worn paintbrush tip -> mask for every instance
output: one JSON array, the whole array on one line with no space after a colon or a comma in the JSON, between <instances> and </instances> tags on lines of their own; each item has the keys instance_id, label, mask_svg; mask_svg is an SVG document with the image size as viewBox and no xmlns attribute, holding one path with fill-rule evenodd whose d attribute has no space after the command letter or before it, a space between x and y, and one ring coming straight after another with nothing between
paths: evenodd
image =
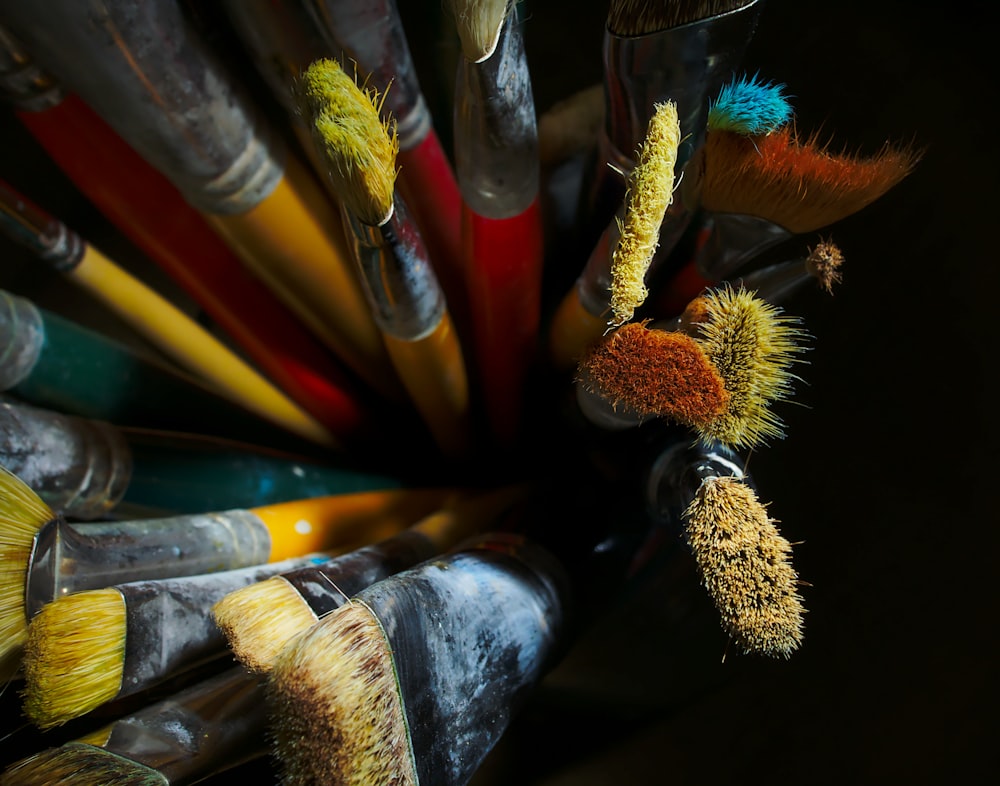
<instances>
[{"instance_id":1,"label":"worn paintbrush tip","mask_svg":"<svg viewBox=\"0 0 1000 786\"><path fill-rule=\"evenodd\" d=\"M301 75L296 84L297 101L324 162L333 187L348 209L363 223L374 226L381 224L392 214L398 144L394 121L381 118L384 96L371 87L358 86L356 79L345 72L338 61L331 59L320 59L311 63Z\"/></svg>"},{"instance_id":2,"label":"worn paintbrush tip","mask_svg":"<svg viewBox=\"0 0 1000 786\"><path fill-rule=\"evenodd\" d=\"M469 62L480 62L490 57L496 48L502 27L512 0L450 0L451 9L460 41L463 55Z\"/></svg>"},{"instance_id":3,"label":"worn paintbrush tip","mask_svg":"<svg viewBox=\"0 0 1000 786\"><path fill-rule=\"evenodd\" d=\"M121 687L125 655L126 624L126 604L123 596L115 587L80 592L59 598L43 606L29 624L23 662L25 681L23 693L25 715L39 728L48 729L68 722L115 698Z\"/></svg>"},{"instance_id":4,"label":"worn paintbrush tip","mask_svg":"<svg viewBox=\"0 0 1000 786\"><path fill-rule=\"evenodd\" d=\"M686 539L694 555L702 581L720 614L722 626L744 652L787 658L800 646L803 638L803 604L797 589L800 583L791 561L791 545L780 533L751 487L734 477L709 477L703 481L684 515Z\"/></svg>"},{"instance_id":5,"label":"worn paintbrush tip","mask_svg":"<svg viewBox=\"0 0 1000 786\"><path fill-rule=\"evenodd\" d=\"M611 0L607 21L607 28L610 33L620 36L636 36L653 34L696 22L702 21L741 9L754 4L758 0L680 0L676 2L664 2L660 0Z\"/></svg>"},{"instance_id":6,"label":"worn paintbrush tip","mask_svg":"<svg viewBox=\"0 0 1000 786\"><path fill-rule=\"evenodd\" d=\"M833 287L842 281L842 267L844 260L843 254L838 246L830 240L823 240L810 250L806 259L806 268L828 294L833 294Z\"/></svg>"},{"instance_id":7,"label":"worn paintbrush tip","mask_svg":"<svg viewBox=\"0 0 1000 786\"><path fill-rule=\"evenodd\" d=\"M91 745L78 742L71 742L58 747L45 750L14 763L0 774L0 786L107 786L111 784L127 784L131 786L167 786L168 781L161 773L145 766Z\"/></svg>"},{"instance_id":8,"label":"worn paintbrush tip","mask_svg":"<svg viewBox=\"0 0 1000 786\"><path fill-rule=\"evenodd\" d=\"M303 597L290 583L279 575L228 593L213 606L212 613L217 625L224 635L234 655L250 673L267 674L272 668L275 660L282 647L299 633L316 623L318 618Z\"/></svg>"}]
</instances>

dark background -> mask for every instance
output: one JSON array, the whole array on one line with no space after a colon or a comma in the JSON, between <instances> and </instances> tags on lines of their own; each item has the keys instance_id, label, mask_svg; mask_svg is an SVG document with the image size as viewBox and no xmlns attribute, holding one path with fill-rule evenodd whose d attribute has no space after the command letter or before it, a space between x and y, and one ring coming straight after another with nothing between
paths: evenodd
<instances>
[{"instance_id":1,"label":"dark background","mask_svg":"<svg viewBox=\"0 0 1000 786\"><path fill-rule=\"evenodd\" d=\"M750 468L783 533L793 543L807 609L805 644L786 662L726 653L726 641L707 599L680 565L611 615L605 615L543 684L477 776L477 783L563 784L888 783L987 782L997 764L997 517L990 448L996 435L993 389L998 256L996 243L998 160L993 101L997 91L991 28L979 3L951 7L880 0L821 3L768 0L744 62L745 70L788 85L800 129L823 129L840 149L874 154L886 140L914 143L927 151L913 174L881 200L827 230L846 255L845 279L833 297L810 290L786 305L814 336L794 404L781 406L788 437L750 456ZM539 111L601 78L600 47L606 2L529 2L525 31ZM174 293L47 162L12 119L3 115L0 175L90 237L110 255ZM426 91L438 107L446 104L450 42L442 32L435 2L420 6L399 0ZM0 282L7 289L115 330L116 324L50 275L29 269L17 251L0 244ZM271 779L257 764L240 777Z\"/></svg>"}]
</instances>

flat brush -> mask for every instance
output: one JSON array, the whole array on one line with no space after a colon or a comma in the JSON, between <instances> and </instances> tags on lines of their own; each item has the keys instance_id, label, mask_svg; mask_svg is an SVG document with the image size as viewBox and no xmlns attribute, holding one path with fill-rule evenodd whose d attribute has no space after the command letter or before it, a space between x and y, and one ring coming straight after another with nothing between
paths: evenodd
<instances>
[{"instance_id":1,"label":"flat brush","mask_svg":"<svg viewBox=\"0 0 1000 786\"><path fill-rule=\"evenodd\" d=\"M464 497L425 517L405 531L383 541L334 558L326 563L286 573L233 592L216 602L213 613L235 656L252 673L267 674L284 644L342 605L351 596L381 579L431 558L473 533L490 529L525 492L516 487Z\"/></svg>"},{"instance_id":2,"label":"flat brush","mask_svg":"<svg viewBox=\"0 0 1000 786\"><path fill-rule=\"evenodd\" d=\"M516 2L452 0L450 6L461 46L454 91L453 137L457 179L463 202L462 234L464 281L472 320L473 370L487 428L494 441L509 448L521 434L526 382L538 356L544 243L540 194L538 136L534 97Z\"/></svg>"},{"instance_id":3,"label":"flat brush","mask_svg":"<svg viewBox=\"0 0 1000 786\"><path fill-rule=\"evenodd\" d=\"M179 366L240 406L277 425L316 443L331 448L341 447L333 434L218 339L172 303L115 263L79 234L0 180L0 232L29 250L36 258L73 282L90 294Z\"/></svg>"},{"instance_id":4,"label":"flat brush","mask_svg":"<svg viewBox=\"0 0 1000 786\"><path fill-rule=\"evenodd\" d=\"M395 186L397 139L393 125L380 118L378 94L361 89L336 60L320 60L311 64L302 76L297 93L334 187L342 197L344 222L353 241L352 248L374 318L381 331L394 368L441 451L453 458L464 454L469 446L469 385L462 348L421 236Z\"/></svg>"},{"instance_id":5,"label":"flat brush","mask_svg":"<svg viewBox=\"0 0 1000 786\"><path fill-rule=\"evenodd\" d=\"M314 461L249 444L184 433L118 428L104 421L82 418L0 398L0 463L32 488L47 505L65 517L80 520L103 518L139 518L264 505L326 495L390 489L411 485L403 477L365 469L342 460Z\"/></svg>"},{"instance_id":6,"label":"flat brush","mask_svg":"<svg viewBox=\"0 0 1000 786\"><path fill-rule=\"evenodd\" d=\"M267 755L268 750L266 706L262 690L255 679L236 667L190 686L167 698L144 707L84 736L17 761L0 773L0 783L4 786L106 786L110 784L132 784L136 786L185 786L199 782L239 765Z\"/></svg>"},{"instance_id":7,"label":"flat brush","mask_svg":"<svg viewBox=\"0 0 1000 786\"><path fill-rule=\"evenodd\" d=\"M226 639L211 617L211 606L227 594L280 573L323 563L333 555L320 553L267 564L192 576L120 583L63 595L42 606L29 623L22 665L24 684L21 694L25 716L39 729L49 729L84 715L106 703L138 694L226 654Z\"/></svg>"},{"instance_id":8,"label":"flat brush","mask_svg":"<svg viewBox=\"0 0 1000 786\"><path fill-rule=\"evenodd\" d=\"M70 522L55 515L26 484L0 466L0 502L4 507L2 520L0 606L0 656L8 666L18 657L28 621L47 603L67 594L131 581L181 577L265 564L334 548L351 548L392 535L438 505L451 492L441 489L388 490L306 499L272 505L163 518L100 522Z\"/></svg>"}]
</instances>

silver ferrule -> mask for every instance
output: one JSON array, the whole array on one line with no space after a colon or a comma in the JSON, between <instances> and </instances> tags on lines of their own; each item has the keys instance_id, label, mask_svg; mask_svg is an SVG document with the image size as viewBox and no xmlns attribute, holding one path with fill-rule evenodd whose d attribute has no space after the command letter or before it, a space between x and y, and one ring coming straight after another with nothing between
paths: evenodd
<instances>
[{"instance_id":1,"label":"silver ferrule","mask_svg":"<svg viewBox=\"0 0 1000 786\"><path fill-rule=\"evenodd\" d=\"M632 408L622 403L614 404L603 393L600 387L592 378L585 367L581 366L574 381L574 390L577 404L581 413L589 422L605 431L623 431L640 425L649 416L643 416Z\"/></svg>"},{"instance_id":2,"label":"silver ferrule","mask_svg":"<svg viewBox=\"0 0 1000 786\"><path fill-rule=\"evenodd\" d=\"M166 0L138 3L122 0L82 3L75 0L52 0L46 3L18 0L4 4L4 21L43 67L68 89L76 93L148 161L173 182L194 206L208 213L231 214L249 211L273 191L283 175L282 142L258 118L256 109L214 51L184 17L182 4Z\"/></svg>"},{"instance_id":3,"label":"silver ferrule","mask_svg":"<svg viewBox=\"0 0 1000 786\"><path fill-rule=\"evenodd\" d=\"M516 14L512 10L503 23L496 48L487 59L474 63L459 57L454 110L454 145L457 181L465 202L473 212L487 218L500 219L518 215L528 208L539 193L539 159L536 114L527 60Z\"/></svg>"},{"instance_id":4,"label":"silver ferrule","mask_svg":"<svg viewBox=\"0 0 1000 786\"><path fill-rule=\"evenodd\" d=\"M676 524L685 510L689 507L703 481L711 477L726 477L745 478L745 464L743 459L731 449L718 442L708 445L688 439L674 441L656 458L649 468L645 483L646 507L653 519L661 524Z\"/></svg>"},{"instance_id":5,"label":"silver ferrule","mask_svg":"<svg viewBox=\"0 0 1000 786\"><path fill-rule=\"evenodd\" d=\"M808 266L806 258L801 258L778 263L761 268L733 280L733 284L743 286L746 290L755 292L758 297L772 304L779 305L786 301L808 284L816 281Z\"/></svg>"},{"instance_id":6,"label":"silver ferrule","mask_svg":"<svg viewBox=\"0 0 1000 786\"><path fill-rule=\"evenodd\" d=\"M58 105L65 98L65 91L51 76L37 65L22 44L4 28L0 27L0 95L17 110L40 112Z\"/></svg>"},{"instance_id":7,"label":"silver ferrule","mask_svg":"<svg viewBox=\"0 0 1000 786\"><path fill-rule=\"evenodd\" d=\"M792 237L792 233L775 223L752 215L729 213L716 213L711 216L712 225L708 236L697 257L696 262L699 273L709 281L722 281L728 279L742 267L764 251Z\"/></svg>"},{"instance_id":8,"label":"silver ferrule","mask_svg":"<svg viewBox=\"0 0 1000 786\"><path fill-rule=\"evenodd\" d=\"M0 463L24 481L53 510L69 518L88 520L103 517L121 501L131 479L132 459L130 447L121 432L111 424L42 409L12 401L0 400Z\"/></svg>"},{"instance_id":9,"label":"silver ferrule","mask_svg":"<svg viewBox=\"0 0 1000 786\"><path fill-rule=\"evenodd\" d=\"M12 241L21 245L37 257L61 272L71 271L82 260L87 248L81 236L0 180L0 231Z\"/></svg>"},{"instance_id":10,"label":"silver ferrule","mask_svg":"<svg viewBox=\"0 0 1000 786\"><path fill-rule=\"evenodd\" d=\"M12 389L29 377L34 369L42 353L45 341L45 324L41 311L27 299L0 290L0 392Z\"/></svg>"},{"instance_id":11,"label":"silver ferrule","mask_svg":"<svg viewBox=\"0 0 1000 786\"><path fill-rule=\"evenodd\" d=\"M409 215L404 202L397 193L390 216L377 227L360 222L346 207L342 210L349 237L352 241L364 288L376 322L385 333L404 340L417 340L429 334L439 325L445 310L444 296L431 266L426 248L415 224Z\"/></svg>"},{"instance_id":12,"label":"silver ferrule","mask_svg":"<svg viewBox=\"0 0 1000 786\"><path fill-rule=\"evenodd\" d=\"M71 593L134 581L195 575L257 565L268 561L271 543L268 529L256 514L247 509L214 513L122 522L92 522L70 523L58 517L43 526L35 536L26 577L25 607L29 620L45 604Z\"/></svg>"},{"instance_id":13,"label":"silver ferrule","mask_svg":"<svg viewBox=\"0 0 1000 786\"><path fill-rule=\"evenodd\" d=\"M610 316L613 255L620 238L620 222L624 215L624 205L621 205L594 247L583 270L577 280L576 284L580 301L587 312L596 317Z\"/></svg>"}]
</instances>

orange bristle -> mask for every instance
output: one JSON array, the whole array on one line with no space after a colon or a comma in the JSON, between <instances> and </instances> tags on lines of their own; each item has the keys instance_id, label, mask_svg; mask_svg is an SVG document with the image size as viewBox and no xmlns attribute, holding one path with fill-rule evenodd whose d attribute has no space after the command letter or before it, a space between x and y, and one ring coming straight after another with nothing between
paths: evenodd
<instances>
[{"instance_id":1,"label":"orange bristle","mask_svg":"<svg viewBox=\"0 0 1000 786\"><path fill-rule=\"evenodd\" d=\"M701 205L707 211L753 215L775 223L792 233L799 234L822 228L860 210L881 196L911 172L921 155L913 148L886 143L878 153L867 157L832 152L815 134L804 140L789 126L767 135L749 138L731 132L715 131L708 133L702 154Z\"/></svg>"},{"instance_id":2,"label":"orange bristle","mask_svg":"<svg viewBox=\"0 0 1000 786\"><path fill-rule=\"evenodd\" d=\"M724 411L729 398L723 380L695 339L683 333L650 329L643 323L629 323L618 329L590 349L581 362L581 377L614 406L624 404L643 416L651 415L666 417L684 425L694 426L705 425Z\"/></svg>"}]
</instances>

